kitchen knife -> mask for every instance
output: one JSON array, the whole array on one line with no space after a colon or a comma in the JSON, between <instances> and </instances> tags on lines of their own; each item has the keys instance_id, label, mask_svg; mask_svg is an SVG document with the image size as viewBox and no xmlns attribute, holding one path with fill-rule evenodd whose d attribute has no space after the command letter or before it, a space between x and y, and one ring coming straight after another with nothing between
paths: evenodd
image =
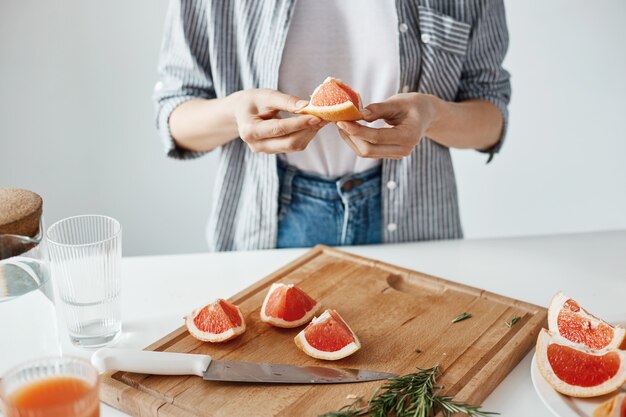
<instances>
[{"instance_id":1,"label":"kitchen knife","mask_svg":"<svg viewBox=\"0 0 626 417\"><path fill-rule=\"evenodd\" d=\"M364 370L315 366L300 366L215 360L207 355L135 350L112 348L102 348L94 353L91 359L92 364L101 372L109 370L118 370L139 373L163 375L197 375L206 380L215 381L272 383L295 384L329 384L362 382L380 380L396 377L397 375L388 373Z\"/></svg>"}]
</instances>

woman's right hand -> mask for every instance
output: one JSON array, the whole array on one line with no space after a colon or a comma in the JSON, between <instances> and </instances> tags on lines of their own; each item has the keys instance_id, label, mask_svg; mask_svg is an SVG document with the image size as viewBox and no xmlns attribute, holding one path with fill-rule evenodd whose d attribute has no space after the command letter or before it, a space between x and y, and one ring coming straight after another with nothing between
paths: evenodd
<instances>
[{"instance_id":1,"label":"woman's right hand","mask_svg":"<svg viewBox=\"0 0 626 417\"><path fill-rule=\"evenodd\" d=\"M234 93L230 96L233 106L233 112L239 136L246 142L252 151L269 154L293 152L304 150L317 133L326 123L318 117L307 115L298 115L281 119L278 113L282 111L293 113L307 105L307 101L298 98L272 89L248 89Z\"/></svg>"}]
</instances>

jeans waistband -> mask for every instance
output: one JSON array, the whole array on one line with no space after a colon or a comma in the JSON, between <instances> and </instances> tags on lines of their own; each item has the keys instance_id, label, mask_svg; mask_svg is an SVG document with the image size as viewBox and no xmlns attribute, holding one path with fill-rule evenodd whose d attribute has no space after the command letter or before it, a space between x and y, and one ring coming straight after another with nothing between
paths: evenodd
<instances>
[{"instance_id":1,"label":"jeans waistband","mask_svg":"<svg viewBox=\"0 0 626 417\"><path fill-rule=\"evenodd\" d=\"M326 199L330 200L364 198L376 192L380 192L381 174L381 168L380 166L361 172L347 175L333 179L302 171L278 159L278 169L281 180L282 194L290 195L292 191L298 192L322 199Z\"/></svg>"}]
</instances>

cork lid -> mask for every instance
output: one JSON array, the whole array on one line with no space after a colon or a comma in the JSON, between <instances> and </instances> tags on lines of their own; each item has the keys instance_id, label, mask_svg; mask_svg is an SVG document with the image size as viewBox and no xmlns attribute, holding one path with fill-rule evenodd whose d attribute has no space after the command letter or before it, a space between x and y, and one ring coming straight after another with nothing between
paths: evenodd
<instances>
[{"instance_id":1,"label":"cork lid","mask_svg":"<svg viewBox=\"0 0 626 417\"><path fill-rule=\"evenodd\" d=\"M8 234L33 237L38 233L43 202L41 197L34 192L22 189L12 188L0 188L0 235L4 234Z\"/></svg>"}]
</instances>

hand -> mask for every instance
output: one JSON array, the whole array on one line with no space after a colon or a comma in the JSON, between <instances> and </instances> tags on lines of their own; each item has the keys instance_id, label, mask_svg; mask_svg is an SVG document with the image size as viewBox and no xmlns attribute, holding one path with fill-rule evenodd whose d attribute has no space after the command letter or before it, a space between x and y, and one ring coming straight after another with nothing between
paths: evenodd
<instances>
[{"instance_id":1,"label":"hand","mask_svg":"<svg viewBox=\"0 0 626 417\"><path fill-rule=\"evenodd\" d=\"M396 94L383 102L371 104L362 111L365 121L370 122L380 119L384 119L388 126L381 128L372 128L353 122L338 122L339 133L344 140L359 156L369 158L382 158L399 159L408 156L426 133L433 122L435 117L435 108L437 97L420 93Z\"/></svg>"},{"instance_id":2,"label":"hand","mask_svg":"<svg viewBox=\"0 0 626 417\"><path fill-rule=\"evenodd\" d=\"M301 151L305 149L316 134L326 123L316 116L302 115L286 118L279 118L278 111L294 112L304 107L308 104L305 100L270 89L251 89L243 90L233 94L234 114L239 136L246 142L252 151L271 154Z\"/></svg>"}]
</instances>

